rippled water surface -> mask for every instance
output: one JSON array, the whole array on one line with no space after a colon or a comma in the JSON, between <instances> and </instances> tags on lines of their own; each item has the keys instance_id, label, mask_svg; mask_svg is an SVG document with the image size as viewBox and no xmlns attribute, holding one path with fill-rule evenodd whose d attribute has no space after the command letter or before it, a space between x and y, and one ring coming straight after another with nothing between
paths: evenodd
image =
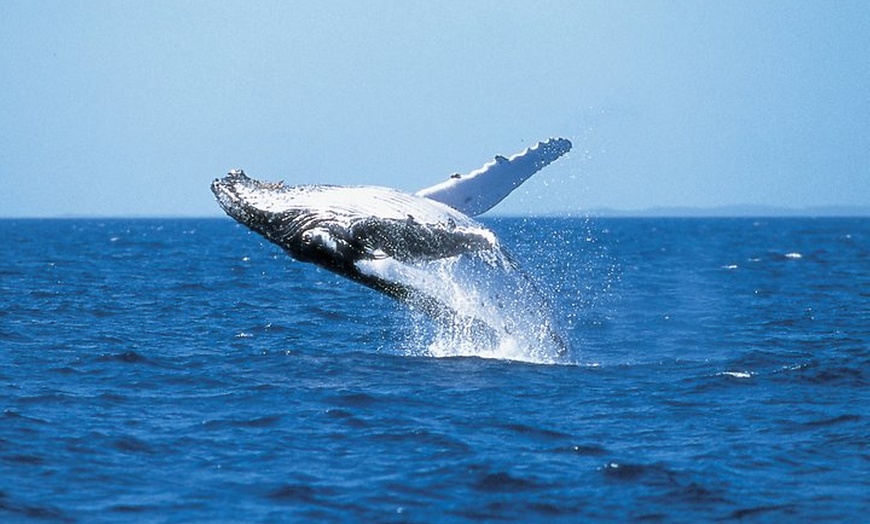
<instances>
[{"instance_id":1,"label":"rippled water surface","mask_svg":"<svg viewBox=\"0 0 870 524\"><path fill-rule=\"evenodd\" d=\"M870 219L490 219L488 223L550 298L573 351L557 365L509 360L488 348L466 350L467 356L435 358L424 322L389 299L309 265L294 261L228 219L220 220L0 220L0 509L0 521L149 521L490 522L494 521L601 522L633 520L862 521L870 509L870 394Z\"/></svg>"}]
</instances>

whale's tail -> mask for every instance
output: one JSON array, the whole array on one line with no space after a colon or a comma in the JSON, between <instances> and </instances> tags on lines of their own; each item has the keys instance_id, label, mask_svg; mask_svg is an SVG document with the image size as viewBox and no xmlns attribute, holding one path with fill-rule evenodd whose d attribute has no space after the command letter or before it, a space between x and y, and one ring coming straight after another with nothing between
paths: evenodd
<instances>
[{"instance_id":1,"label":"whale's tail","mask_svg":"<svg viewBox=\"0 0 870 524\"><path fill-rule=\"evenodd\" d=\"M551 138L508 158L499 156L482 167L465 175L455 174L446 181L431 187L420 190L415 194L445 204L469 216L480 215L496 205L515 189L535 173L570 151L572 144L567 138Z\"/></svg>"}]
</instances>

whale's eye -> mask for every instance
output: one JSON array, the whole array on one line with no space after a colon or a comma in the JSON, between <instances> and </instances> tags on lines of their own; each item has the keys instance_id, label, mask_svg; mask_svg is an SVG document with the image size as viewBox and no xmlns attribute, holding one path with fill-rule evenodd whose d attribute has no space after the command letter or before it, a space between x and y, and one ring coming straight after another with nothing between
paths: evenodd
<instances>
[{"instance_id":1,"label":"whale's eye","mask_svg":"<svg viewBox=\"0 0 870 524\"><path fill-rule=\"evenodd\" d=\"M313 236L311 232L309 231L305 231L307 232L302 233L301 238L302 243L306 244L310 244L312 242Z\"/></svg>"}]
</instances>

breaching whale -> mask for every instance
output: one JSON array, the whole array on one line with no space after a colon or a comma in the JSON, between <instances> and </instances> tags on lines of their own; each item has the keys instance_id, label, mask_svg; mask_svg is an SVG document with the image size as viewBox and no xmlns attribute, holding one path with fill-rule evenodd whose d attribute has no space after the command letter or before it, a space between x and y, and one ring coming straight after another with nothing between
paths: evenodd
<instances>
[{"instance_id":1,"label":"breaching whale","mask_svg":"<svg viewBox=\"0 0 870 524\"><path fill-rule=\"evenodd\" d=\"M570 150L572 144L566 138L546 140L509 158L497 156L494 161L466 175L455 174L445 182L411 194L388 188L371 186L303 185L293 186L278 182L264 182L249 177L241 170L232 170L224 177L213 181L211 188L219 204L228 215L277 245L295 259L312 263L405 302L440 321L456 322L458 317L472 330L487 331L495 338L529 328L496 311L504 306L504 295L523 295L529 298L529 313L541 315L546 302L501 246L494 233L471 217L489 210L532 175ZM458 304L454 293L440 287L430 279L417 278L429 265L463 257L474 260L479 267L496 269L512 278L512 289L501 289L477 300L491 303L491 307L472 314ZM558 353L564 353L566 346L553 327L551 319L546 316L532 326L534 342L555 346Z\"/></svg>"}]
</instances>

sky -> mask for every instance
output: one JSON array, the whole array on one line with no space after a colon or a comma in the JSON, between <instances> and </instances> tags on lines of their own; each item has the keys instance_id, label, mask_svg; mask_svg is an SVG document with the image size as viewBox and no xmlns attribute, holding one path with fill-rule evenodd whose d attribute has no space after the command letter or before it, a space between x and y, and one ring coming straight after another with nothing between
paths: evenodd
<instances>
[{"instance_id":1,"label":"sky","mask_svg":"<svg viewBox=\"0 0 870 524\"><path fill-rule=\"evenodd\" d=\"M631 210L673 206L706 207L754 205L800 208L819 206L870 206L870 1L576 1L242 1L2 0L0 14L0 217L133 216L222 216L208 185L231 169L243 168L249 176L292 184L317 183L389 186L412 192L482 166L497 154L508 156L549 137L563 136L575 143L571 154L538 174L492 211L499 214L579 214L598 207Z\"/></svg>"}]
</instances>

